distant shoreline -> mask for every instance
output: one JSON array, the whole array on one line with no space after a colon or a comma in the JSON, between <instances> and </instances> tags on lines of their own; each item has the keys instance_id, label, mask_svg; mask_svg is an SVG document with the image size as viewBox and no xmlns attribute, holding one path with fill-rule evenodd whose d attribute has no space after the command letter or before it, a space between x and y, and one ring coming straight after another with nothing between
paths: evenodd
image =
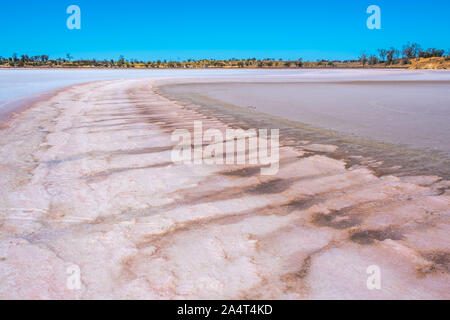
<instances>
[{"instance_id":1,"label":"distant shoreline","mask_svg":"<svg viewBox=\"0 0 450 320\"><path fill-rule=\"evenodd\" d=\"M405 70L424 69L432 69L443 70L450 69L450 57L433 57L429 58L417 58L405 60L401 59L391 63L380 62L373 64L356 61L331 61L325 60L311 61L257 60L243 60L225 61L203 60L188 62L160 62L156 63L152 62L127 62L121 63L91 60L82 60L70 62L64 62L52 60L45 62L10 63L4 64L0 64L0 69L66 69L71 70L78 69L85 70L89 69L112 70L194 70L205 69L212 70L216 69L225 70L229 69L234 70L244 69L253 70L271 70L269 69L280 70L315 69L325 70L346 69L374 69L378 70L387 69L401 69Z\"/></svg>"},{"instance_id":2,"label":"distant shoreline","mask_svg":"<svg viewBox=\"0 0 450 320\"><path fill-rule=\"evenodd\" d=\"M90 67L92 66L82 67L78 66L76 67L52 66L54 67L46 66L48 67L43 66L31 67L33 66L20 67L0 66L0 70L8 70L12 69L17 70L31 70L35 69L42 70L56 69L59 70L100 70L141 70L240 70L244 69L251 70L303 70L301 69L312 70L317 69L322 70L327 69L331 70L348 69L360 69L391 70L395 69L404 70L411 70L407 67L401 66L395 66L389 67L385 66L381 67L336 67L303 67L299 68L281 67L265 67L259 68L253 67L249 68L243 67L244 68L236 67L214 67L192 68L156 68L134 67L130 68L118 67Z\"/></svg>"}]
</instances>

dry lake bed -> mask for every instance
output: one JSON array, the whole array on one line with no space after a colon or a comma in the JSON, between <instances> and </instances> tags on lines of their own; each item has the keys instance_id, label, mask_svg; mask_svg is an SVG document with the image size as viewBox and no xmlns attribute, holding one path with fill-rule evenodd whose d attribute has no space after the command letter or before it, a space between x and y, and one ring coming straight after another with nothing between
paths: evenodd
<instances>
[{"instance_id":1,"label":"dry lake bed","mask_svg":"<svg viewBox=\"0 0 450 320\"><path fill-rule=\"evenodd\" d=\"M450 299L450 190L449 158L450 72L383 70L304 70L110 72L104 71L24 71L0 71L0 83L9 85L0 90L0 108L8 120L2 124L0 137L0 299L420 299ZM279 170L273 175L261 175L262 164L203 164L173 162L172 152L177 144L172 138L175 130L193 131L195 122L201 122L204 130L251 129L279 129ZM48 90L56 90L43 97L33 97L18 112L16 100ZM256 151L247 145L248 156Z\"/></svg>"}]
</instances>

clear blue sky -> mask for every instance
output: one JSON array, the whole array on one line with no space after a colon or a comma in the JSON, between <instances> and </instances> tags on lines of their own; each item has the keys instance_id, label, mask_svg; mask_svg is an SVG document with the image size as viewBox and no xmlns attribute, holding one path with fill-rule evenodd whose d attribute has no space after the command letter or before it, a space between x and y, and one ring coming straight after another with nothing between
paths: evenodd
<instances>
[{"instance_id":1,"label":"clear blue sky","mask_svg":"<svg viewBox=\"0 0 450 320\"><path fill-rule=\"evenodd\" d=\"M51 58L63 57L69 52L76 58L116 58L120 55L130 58L150 60L158 59L217 58L275 58L296 59L300 57L305 59L332 58L340 59L355 58L363 52L371 53L382 47L401 46L408 41L420 43L424 47L434 47L450 50L450 0L338 0L252 1L236 0L178 1L128 0L124 1L104 0L62 0L18 1L2 0L0 8L0 26L2 33L0 48L0 56L10 56L14 53L34 55L49 54ZM374 3L382 9L382 30L369 30L366 26L366 8ZM82 30L68 30L66 26L66 8L72 4L78 5L82 12Z\"/></svg>"}]
</instances>

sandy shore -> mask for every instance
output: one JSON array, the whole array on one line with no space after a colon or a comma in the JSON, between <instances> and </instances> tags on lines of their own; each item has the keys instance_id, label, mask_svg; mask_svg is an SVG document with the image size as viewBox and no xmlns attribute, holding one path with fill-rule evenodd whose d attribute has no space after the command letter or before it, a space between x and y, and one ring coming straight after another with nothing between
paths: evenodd
<instances>
[{"instance_id":1,"label":"sandy shore","mask_svg":"<svg viewBox=\"0 0 450 320\"><path fill-rule=\"evenodd\" d=\"M154 81L146 80L119 80L92 83L71 87L25 111L0 132L0 298L63 299L195 299L319 299L323 298L362 299L450 299L450 218L450 183L436 176L414 177L376 176L364 166L348 167L345 162L328 157L326 152L334 152L333 146L321 146L318 141L306 144L304 150L282 147L280 151L280 170L276 176L261 176L259 167L173 164L170 156L174 143L170 138L174 129L192 129L194 120L202 120L204 127L225 130L229 124L186 107L153 92ZM369 291L367 267L379 266L382 288ZM75 290L68 285L68 270L80 270L81 287Z\"/></svg>"}]
</instances>

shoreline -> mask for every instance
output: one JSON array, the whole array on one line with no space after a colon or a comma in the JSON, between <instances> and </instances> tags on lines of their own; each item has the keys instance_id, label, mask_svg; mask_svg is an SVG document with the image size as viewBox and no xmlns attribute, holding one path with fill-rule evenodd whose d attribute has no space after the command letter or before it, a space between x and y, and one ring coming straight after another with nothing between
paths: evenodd
<instances>
[{"instance_id":1,"label":"shoreline","mask_svg":"<svg viewBox=\"0 0 450 320\"><path fill-rule=\"evenodd\" d=\"M305 148L305 141L312 141L321 144L338 146L337 151L322 153L337 160L344 160L348 167L359 165L367 166L378 176L394 174L398 176L409 175L438 175L446 179L450 179L450 159L447 153L441 150L429 150L416 148L397 143L345 133L321 126L313 125L260 111L246 108L204 95L195 94L187 95L177 92L176 87L203 85L203 81L196 83L163 83L157 85L156 92L187 107L193 106L195 110L211 116L215 115L224 121L230 117L248 128L267 126L281 129L281 137L285 145L289 145L301 151ZM385 84L408 84L412 81L351 81L329 82L287 82L284 84L325 85L323 84L341 85L354 84L358 85ZM433 84L437 83L448 84L450 81L414 81L414 84ZM258 82L258 84L281 85L284 83L266 82ZM226 82L214 82L213 85L230 84ZM234 86L240 83L233 83Z\"/></svg>"},{"instance_id":2,"label":"shoreline","mask_svg":"<svg viewBox=\"0 0 450 320\"><path fill-rule=\"evenodd\" d=\"M202 113L200 108L191 108L157 94L158 80L109 80L73 85L25 110L11 121L14 125L1 129L0 173L3 196L0 200L0 280L0 298L149 299L322 299L339 297L345 299L448 299L450 290L449 253L445 245L449 234L450 182L434 176L413 177L377 176L364 166L347 167L344 161L331 158L318 149L301 151L284 144L280 150L280 172L274 177L262 177L253 165L193 166L171 163L170 153L175 143L169 138L174 129L191 129L195 120L203 121L205 128L245 127L243 123ZM385 277L381 291L366 289L367 266L379 265ZM66 268L74 265L80 267L82 283L80 291L66 288Z\"/></svg>"},{"instance_id":3,"label":"shoreline","mask_svg":"<svg viewBox=\"0 0 450 320\"><path fill-rule=\"evenodd\" d=\"M59 93L69 89L74 86L80 85L78 84L74 84L72 85L68 85L46 91L40 92L11 101L2 104L2 106L6 106L5 110L1 110L0 115L0 128L9 126L10 121L17 117L20 117L21 113L31 108L35 107L35 105L39 103L50 99L54 97ZM80 84L86 84L95 82L97 81L89 81Z\"/></svg>"},{"instance_id":4,"label":"shoreline","mask_svg":"<svg viewBox=\"0 0 450 320\"><path fill-rule=\"evenodd\" d=\"M237 67L221 68L217 67L199 68L125 68L87 67L1 67L0 65L0 70L31 70L35 69L42 70L49 70L53 69L62 70L126 70L345 70L350 69L373 70L440 70L445 71L449 69L435 69L431 68L419 69L411 69L407 67L341 67L325 67L321 68L313 67L291 68L287 67L279 67L275 68L271 67L257 68L241 68Z\"/></svg>"}]
</instances>

